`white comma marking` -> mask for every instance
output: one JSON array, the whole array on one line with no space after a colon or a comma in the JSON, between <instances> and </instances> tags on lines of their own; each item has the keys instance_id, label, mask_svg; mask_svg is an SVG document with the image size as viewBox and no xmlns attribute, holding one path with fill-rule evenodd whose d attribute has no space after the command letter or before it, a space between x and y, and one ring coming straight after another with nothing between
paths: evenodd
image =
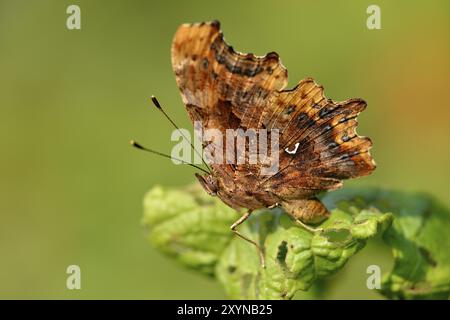
<instances>
[{"instance_id":1,"label":"white comma marking","mask_svg":"<svg viewBox=\"0 0 450 320\"><path fill-rule=\"evenodd\" d=\"M295 145L293 150L289 150L288 148L285 148L285 151L290 154L296 154L297 151L299 146L299 142L298 141Z\"/></svg>"}]
</instances>

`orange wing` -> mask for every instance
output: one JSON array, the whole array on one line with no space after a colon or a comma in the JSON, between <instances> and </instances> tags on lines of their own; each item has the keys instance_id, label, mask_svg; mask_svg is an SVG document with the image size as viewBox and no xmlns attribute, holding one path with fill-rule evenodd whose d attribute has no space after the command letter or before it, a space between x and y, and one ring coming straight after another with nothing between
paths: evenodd
<instances>
[{"instance_id":1,"label":"orange wing","mask_svg":"<svg viewBox=\"0 0 450 320\"><path fill-rule=\"evenodd\" d=\"M324 97L323 88L310 79L302 80L293 90L283 90L287 83L287 72L276 53L270 53L263 57L235 52L224 40L218 22L195 24L185 24L179 27L174 38L172 48L172 65L183 100L192 121L201 120L205 129L212 128L224 131L229 128L278 129L280 133L280 146L279 150L280 170L274 176L258 178L259 188L272 192L281 198L309 197L322 190L334 189L342 185L341 180L370 174L376 167L369 153L371 145L370 139L358 136L355 130L357 125L356 116L367 106L363 100L353 99L341 102L335 102ZM257 165L241 165L231 169L231 174L251 172L256 174L259 169Z\"/></svg>"},{"instance_id":2,"label":"orange wing","mask_svg":"<svg viewBox=\"0 0 450 320\"><path fill-rule=\"evenodd\" d=\"M172 46L172 65L176 76L176 80L182 95L183 101L192 120L203 120L205 128L214 128L221 129L229 126L229 117L233 117L232 122L235 127L256 128L258 124L259 116L263 111L268 95L272 92L283 89L287 83L287 71L280 62L277 53L270 53L263 57L258 57L252 54L244 54L235 52L231 46L227 45L220 30L220 22L214 22L194 24L184 24L180 26L175 35ZM232 114L223 115L225 104L232 110Z\"/></svg>"},{"instance_id":3,"label":"orange wing","mask_svg":"<svg viewBox=\"0 0 450 320\"><path fill-rule=\"evenodd\" d=\"M264 181L264 186L284 198L295 198L310 191L311 195L322 190L335 189L341 186L341 180L370 174L375 168L375 164L369 152L373 142L368 138L359 136L356 132L357 122L356 117L366 108L366 103L361 99L351 99L341 102L335 102L323 96L323 88L319 86L311 79L304 79L293 89L272 93L261 117L262 125L269 129L280 129L280 169L278 173Z\"/></svg>"}]
</instances>

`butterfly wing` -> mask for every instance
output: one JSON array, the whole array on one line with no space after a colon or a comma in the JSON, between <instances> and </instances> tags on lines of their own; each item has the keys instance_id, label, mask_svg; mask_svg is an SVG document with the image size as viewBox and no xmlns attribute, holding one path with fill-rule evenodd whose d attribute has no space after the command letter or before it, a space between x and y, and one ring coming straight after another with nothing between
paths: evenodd
<instances>
[{"instance_id":1,"label":"butterfly wing","mask_svg":"<svg viewBox=\"0 0 450 320\"><path fill-rule=\"evenodd\" d=\"M208 23L186 24L181 25L174 36L172 47L172 64L178 86L181 92L183 101L192 120L202 120L205 129L212 128L222 130L233 127L256 128L260 119L267 97L271 92L283 89L287 83L287 71L280 62L277 53L270 53L263 57L235 52L233 48L225 42L218 21Z\"/></svg>"},{"instance_id":2,"label":"butterfly wing","mask_svg":"<svg viewBox=\"0 0 450 320\"><path fill-rule=\"evenodd\" d=\"M374 170L375 165L369 153L371 145L370 139L358 136L355 130L357 125L356 116L367 106L363 100L353 99L341 102L335 102L324 97L323 88L310 79L303 80L292 90L283 90L287 83L287 72L276 53L270 53L262 57L235 52L224 40L218 22L196 24L185 24L179 27L174 38L172 48L172 65L183 100L192 121L201 121L203 129L216 129L224 133L226 129L243 128L279 130L280 136L279 160L280 170L272 176L259 176L261 166L251 165L232 166L227 164L214 166L224 179L230 180L223 184L234 190L253 186L282 200L309 199L319 192L340 187L343 180L369 174ZM252 196L241 201L239 205L250 208ZM243 176L247 186L238 183ZM239 202L239 198L235 196L233 201Z\"/></svg>"},{"instance_id":3,"label":"butterfly wing","mask_svg":"<svg viewBox=\"0 0 450 320\"><path fill-rule=\"evenodd\" d=\"M269 129L278 129L280 133L280 171L264 181L265 187L272 190L283 198L295 198L309 192L314 193L323 190L335 189L341 186L343 179L353 178L370 174L375 168L375 164L369 152L372 145L370 138L357 135L356 128L358 123L356 118L366 107L365 101L358 99L351 99L341 102L335 102L325 97L323 93L323 88L315 83L312 79L304 79L294 89L281 91L272 93L262 115L262 124Z\"/></svg>"}]
</instances>

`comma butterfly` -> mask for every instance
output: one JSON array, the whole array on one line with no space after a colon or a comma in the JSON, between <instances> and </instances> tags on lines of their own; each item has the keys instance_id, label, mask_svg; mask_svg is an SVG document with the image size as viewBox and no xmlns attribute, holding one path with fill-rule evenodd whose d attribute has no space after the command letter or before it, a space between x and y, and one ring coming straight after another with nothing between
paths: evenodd
<instances>
[{"instance_id":1,"label":"comma butterfly","mask_svg":"<svg viewBox=\"0 0 450 320\"><path fill-rule=\"evenodd\" d=\"M280 206L292 217L308 229L314 230L303 223L317 223L329 216L329 212L316 196L319 192L336 189L342 186L342 180L370 174L375 168L375 164L369 152L372 144L369 138L356 135L357 115L365 109L366 103L361 99L352 99L336 102L324 96L322 87L309 78L302 80L292 89L284 89L288 81L287 71L276 52L271 52L262 57L237 52L224 41L219 22L214 21L206 23L184 24L179 27L174 37L172 48L172 65L184 104L192 121L200 121L203 130L214 129L225 133L226 129L251 128L279 131L278 151L279 169L270 176L261 175L261 164L211 163L211 173L204 175L196 175L201 184L208 193L218 197L227 205L238 210L246 207L248 211L230 227L239 236L259 247L257 243L241 234L235 229L256 209Z\"/></svg>"}]
</instances>

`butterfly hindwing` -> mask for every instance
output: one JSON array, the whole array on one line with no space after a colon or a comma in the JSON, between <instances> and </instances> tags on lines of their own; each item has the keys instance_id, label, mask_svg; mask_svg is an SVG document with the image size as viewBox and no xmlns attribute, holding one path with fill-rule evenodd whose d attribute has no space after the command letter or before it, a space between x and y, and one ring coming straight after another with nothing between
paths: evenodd
<instances>
[{"instance_id":1,"label":"butterfly hindwing","mask_svg":"<svg viewBox=\"0 0 450 320\"><path fill-rule=\"evenodd\" d=\"M370 174L376 167L369 152L372 144L369 138L359 136L356 132L357 123L356 116L366 108L366 103L360 99L351 99L341 102L335 102L323 96L323 88L319 86L311 79L306 79L301 81L295 89L275 92L271 95L269 103L262 118L263 123L267 128L280 130L280 173L268 179L265 183L268 188L279 185L283 179L284 189L296 182L301 188L306 187L313 190L320 190L335 189L341 185L341 180ZM290 195L294 192L289 188L281 193ZM286 176L290 177L293 183L286 183Z\"/></svg>"}]
</instances>

